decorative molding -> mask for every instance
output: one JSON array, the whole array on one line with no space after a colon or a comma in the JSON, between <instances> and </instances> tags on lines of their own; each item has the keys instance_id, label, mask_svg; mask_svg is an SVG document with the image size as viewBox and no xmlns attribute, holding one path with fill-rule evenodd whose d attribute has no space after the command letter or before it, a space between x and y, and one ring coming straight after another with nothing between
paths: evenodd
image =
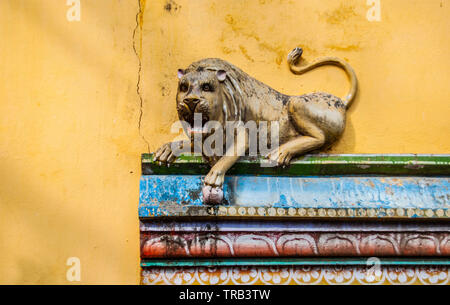
<instances>
[{"instance_id":1,"label":"decorative molding","mask_svg":"<svg viewBox=\"0 0 450 305\"><path fill-rule=\"evenodd\" d=\"M224 184L224 201L222 205L208 206L202 203L202 177L210 168L198 157L182 156L169 168L157 165L150 155L143 155L139 210L141 238L142 284L225 284L229 285L252 284L327 284L359 284L364 285L393 284L449 284L450 254L450 155L310 155L297 160L287 169L261 167L259 159L242 159L230 170ZM367 266L369 257L378 257L379 265Z\"/></svg>"},{"instance_id":2,"label":"decorative molding","mask_svg":"<svg viewBox=\"0 0 450 305\"><path fill-rule=\"evenodd\" d=\"M140 193L139 214L140 218L165 217L190 217L205 216L265 218L277 217L306 219L311 218L356 218L411 219L416 218L431 219L450 219L450 155L308 155L296 161L287 169L261 167L260 159L244 159L235 164L234 169L228 172L223 187L224 200L221 205L215 206L204 205L202 200L203 174L210 168L197 156L182 156L169 168L157 164L151 155L142 155L143 176L140 181ZM433 170L429 170L426 166L431 166Z\"/></svg>"},{"instance_id":3,"label":"decorative molding","mask_svg":"<svg viewBox=\"0 0 450 305\"><path fill-rule=\"evenodd\" d=\"M450 232L450 222L445 220L429 222L405 221L400 222L393 220L390 221L386 220L381 222L376 219L368 220L361 222L328 220L326 219L304 220L295 220L283 219L282 221L272 220L245 220L219 219L215 218L201 221L175 220L164 219L164 221L158 221L155 219L142 219L140 223L140 232L170 233L179 232L185 233L192 232L197 233L212 232L272 232L270 233L285 232L295 233L304 232L329 232L333 233L338 232L377 233L396 232L403 233Z\"/></svg>"},{"instance_id":4,"label":"decorative molding","mask_svg":"<svg viewBox=\"0 0 450 305\"><path fill-rule=\"evenodd\" d=\"M263 266L254 267L237 266L239 267L204 267L182 268L171 267L165 268L143 268L141 275L141 283L145 285L448 285L450 278L449 268L444 266L436 267L417 266L407 267L391 267L381 266L377 269L373 267L354 267L350 266L338 267L311 267L305 266L267 267Z\"/></svg>"},{"instance_id":5,"label":"decorative molding","mask_svg":"<svg viewBox=\"0 0 450 305\"><path fill-rule=\"evenodd\" d=\"M290 166L286 168L270 167L263 167L260 165L267 161L261 158L254 158L244 157L237 161L228 172L229 175L256 175L311 176L348 175L395 175L450 176L450 155L434 155L392 154L378 155L374 154L346 155L312 154L303 156L291 162ZM208 173L210 167L205 163L201 156L187 155L180 156L170 167L162 166L153 160L153 154L142 154L142 171L143 175L186 175L199 174L204 175Z\"/></svg>"},{"instance_id":6,"label":"decorative molding","mask_svg":"<svg viewBox=\"0 0 450 305\"><path fill-rule=\"evenodd\" d=\"M324 257L367 257L371 256L386 257L393 257L400 256L411 257L450 256L450 237L448 233L289 233L260 233L211 232L207 233L141 233L141 258L167 258L206 257L210 258L219 257Z\"/></svg>"},{"instance_id":7,"label":"decorative molding","mask_svg":"<svg viewBox=\"0 0 450 305\"><path fill-rule=\"evenodd\" d=\"M151 207L143 205L139 208L139 212L142 218L163 217L215 217L213 216L227 217L268 218L284 218L307 219L329 218L352 219L356 218L365 219L374 219L378 218L397 219L450 219L450 208L444 208L435 209L425 208L326 208L311 208L257 207L233 206L206 206L170 204Z\"/></svg>"}]
</instances>

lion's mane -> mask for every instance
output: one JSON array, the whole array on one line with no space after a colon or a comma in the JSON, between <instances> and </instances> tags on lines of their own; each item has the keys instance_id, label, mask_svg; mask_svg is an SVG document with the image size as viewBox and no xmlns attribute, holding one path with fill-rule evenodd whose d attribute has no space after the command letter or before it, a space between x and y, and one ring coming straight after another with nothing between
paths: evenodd
<instances>
[{"instance_id":1,"label":"lion's mane","mask_svg":"<svg viewBox=\"0 0 450 305\"><path fill-rule=\"evenodd\" d=\"M216 72L222 70L226 71L227 75L225 81L221 82L223 98L223 109L225 121L236 121L234 122L242 121L245 115L244 98L245 94L243 90L246 87L244 82L249 80L248 75L240 69L229 63L220 59L212 58L208 58L191 64L185 71L187 73L193 72L210 71Z\"/></svg>"}]
</instances>

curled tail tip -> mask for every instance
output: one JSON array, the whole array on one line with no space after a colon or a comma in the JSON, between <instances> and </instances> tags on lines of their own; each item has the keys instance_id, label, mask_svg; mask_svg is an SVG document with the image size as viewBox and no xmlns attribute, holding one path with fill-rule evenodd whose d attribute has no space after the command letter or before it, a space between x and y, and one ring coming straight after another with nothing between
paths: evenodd
<instances>
[{"instance_id":1,"label":"curled tail tip","mask_svg":"<svg viewBox=\"0 0 450 305\"><path fill-rule=\"evenodd\" d=\"M350 107L354 100L356 95L356 92L351 92L353 93L350 93L346 96L345 97L343 100L344 103L346 107L346 109L350 108Z\"/></svg>"},{"instance_id":2,"label":"curled tail tip","mask_svg":"<svg viewBox=\"0 0 450 305\"><path fill-rule=\"evenodd\" d=\"M316 59L315 61L302 67L299 66L299 61L303 53L303 49L300 47L296 47L289 53L287 57L287 61L289 65L290 70L295 74L302 74L315 68L324 65L334 65L344 69L349 78L351 82L351 86L350 93L342 99L347 109L349 108L355 98L357 92L358 84L357 80L356 75L352 67L345 61L337 57L331 57L329 56Z\"/></svg>"},{"instance_id":3,"label":"curled tail tip","mask_svg":"<svg viewBox=\"0 0 450 305\"><path fill-rule=\"evenodd\" d=\"M350 94L346 95L343 99L343 102L344 104L347 109L349 108L351 103L353 99L353 96Z\"/></svg>"},{"instance_id":4,"label":"curled tail tip","mask_svg":"<svg viewBox=\"0 0 450 305\"><path fill-rule=\"evenodd\" d=\"M287 57L287 61L289 65L293 65L297 64L297 63L301 57L303 53L303 49L300 47L296 47L289 53Z\"/></svg>"}]
</instances>

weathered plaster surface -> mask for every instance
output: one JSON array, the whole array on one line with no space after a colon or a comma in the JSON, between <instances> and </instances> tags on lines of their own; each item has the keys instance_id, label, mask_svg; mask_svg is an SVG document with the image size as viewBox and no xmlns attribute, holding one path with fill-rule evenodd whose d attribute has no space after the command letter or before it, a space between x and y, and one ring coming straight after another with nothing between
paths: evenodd
<instances>
[{"instance_id":1,"label":"weathered plaster surface","mask_svg":"<svg viewBox=\"0 0 450 305\"><path fill-rule=\"evenodd\" d=\"M281 1L158 0L150 1L82 0L81 22L68 22L66 1L4 0L0 2L0 67L0 192L0 283L66 283L67 257L80 257L82 265L82 283L139 283L138 213L140 153L154 150L174 137L169 133L172 122L176 120L175 106L176 70L204 57L215 56L229 61L282 92L296 94L318 90L326 90L339 95L347 91L345 76L333 66L299 77L292 76L283 62L286 53L298 44L304 45L307 59L322 55L336 55L347 59L356 69L361 82L360 95L350 111L349 122L343 138L331 151L338 153L449 153L449 76L449 0L383 0L383 23L370 23L364 18L367 8L363 0Z\"/></svg>"}]
</instances>

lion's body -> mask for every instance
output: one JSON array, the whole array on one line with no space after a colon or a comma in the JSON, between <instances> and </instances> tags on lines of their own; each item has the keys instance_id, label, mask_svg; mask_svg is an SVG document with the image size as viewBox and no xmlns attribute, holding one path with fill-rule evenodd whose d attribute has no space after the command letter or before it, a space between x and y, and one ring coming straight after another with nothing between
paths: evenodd
<instances>
[{"instance_id":1,"label":"lion's body","mask_svg":"<svg viewBox=\"0 0 450 305\"><path fill-rule=\"evenodd\" d=\"M177 109L180 120L186 122L185 131L192 136L199 132L195 122L195 117L198 113L201 118L200 130L203 136L208 135L207 121L219 122L225 130L228 122L258 123L265 122L277 122L279 127L278 139L280 146L273 149L267 157L280 166L288 166L292 158L313 151L326 148L336 141L344 131L346 110L354 99L357 91L357 81L355 73L349 64L339 58L325 57L303 67L297 65L303 51L296 47L288 56L288 63L292 73L301 74L322 65L335 65L345 70L351 82L351 87L347 96L342 99L327 93L318 92L297 96L288 96L277 91L250 76L235 66L221 59L209 58L193 63L185 70L180 69L177 74L180 80L177 95ZM235 140L232 147L228 147L225 155L213 155L208 158L213 167L205 178L204 203L220 203L220 192L212 191L212 187L219 187L223 184L225 172L249 149L250 132L243 131L246 140L243 144ZM155 155L155 160L171 163L176 157L169 143L162 146ZM271 133L268 127L267 141L270 146Z\"/></svg>"}]
</instances>

